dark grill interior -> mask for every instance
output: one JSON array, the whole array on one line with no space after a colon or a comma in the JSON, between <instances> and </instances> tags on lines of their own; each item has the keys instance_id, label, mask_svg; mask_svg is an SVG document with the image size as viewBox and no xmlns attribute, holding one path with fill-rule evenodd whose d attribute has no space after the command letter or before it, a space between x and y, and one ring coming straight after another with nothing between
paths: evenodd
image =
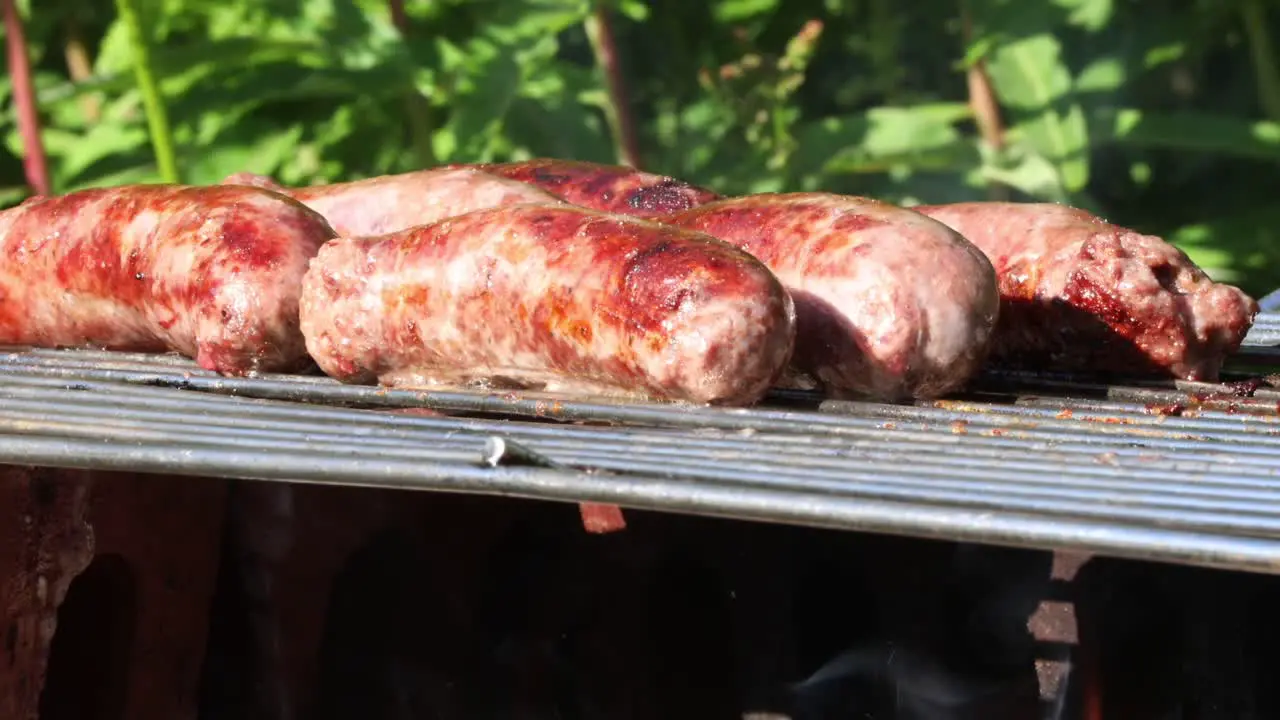
<instances>
[{"instance_id":1,"label":"dark grill interior","mask_svg":"<svg viewBox=\"0 0 1280 720\"><path fill-rule=\"evenodd\" d=\"M955 398L909 406L827 400L799 392L778 392L759 409L708 409L483 392L428 393L342 385L319 376L218 377L173 356L16 349L0 354L0 460L29 480L37 518L126 509L116 526L94 521L97 560L73 582L63 605L47 683L62 700L46 699L41 717L166 718L183 706L203 720L404 720L424 718L955 718L1064 720L1276 717L1272 652L1280 547L1280 394L1275 377L1280 316L1264 315L1220 384L1124 380L991 371ZM607 535L585 533L573 501L623 504L627 530ZM32 548L28 567L46 567L61 535L50 530ZM178 667L156 648L206 648L198 666ZM159 517L168 524L130 544L127 525ZM75 505L79 487L92 488L90 506ZM159 606L168 619L147 624Z\"/></svg>"}]
</instances>

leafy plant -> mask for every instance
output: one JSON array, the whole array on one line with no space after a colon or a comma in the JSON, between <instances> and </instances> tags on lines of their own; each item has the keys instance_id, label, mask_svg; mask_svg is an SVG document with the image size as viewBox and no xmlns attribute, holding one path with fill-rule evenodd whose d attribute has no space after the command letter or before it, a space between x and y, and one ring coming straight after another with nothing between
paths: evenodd
<instances>
[{"instance_id":1,"label":"leafy plant","mask_svg":"<svg viewBox=\"0 0 1280 720\"><path fill-rule=\"evenodd\" d=\"M128 182L212 183L243 169L297 184L337 181L445 163L551 156L636 164L733 193L816 188L870 195L905 204L1003 197L1072 203L1143 231L1165 234L1215 275L1261 294L1280 284L1275 187L1280 186L1280 70L1273 45L1278 12L1264 0L968 0L895 3L888 0L401 0L117 0L116 8L86 0L19 3L53 191ZM15 203L28 193L13 84L3 79L0 98L10 109L0 120L0 202Z\"/></svg>"}]
</instances>

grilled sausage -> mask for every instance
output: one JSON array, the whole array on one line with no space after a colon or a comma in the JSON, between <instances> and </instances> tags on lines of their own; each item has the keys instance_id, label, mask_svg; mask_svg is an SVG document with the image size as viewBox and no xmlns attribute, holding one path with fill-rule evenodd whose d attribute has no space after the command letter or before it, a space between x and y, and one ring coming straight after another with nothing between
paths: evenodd
<instances>
[{"instance_id":1,"label":"grilled sausage","mask_svg":"<svg viewBox=\"0 0 1280 720\"><path fill-rule=\"evenodd\" d=\"M958 230L987 254L997 270L1002 298L1001 322L993 345L993 358L1009 365L1077 371L1158 374L1192 380L1216 380L1225 357L1238 348L1259 309L1256 302L1237 288L1214 282L1181 251L1161 239L1112 225L1082 210L1056 204L978 202L913 208Z\"/></svg>"},{"instance_id":2,"label":"grilled sausage","mask_svg":"<svg viewBox=\"0 0 1280 720\"><path fill-rule=\"evenodd\" d=\"M794 308L786 291L766 267L744 252L701 234L562 204L528 204L486 209L385 236L335 239L321 250L304 279L300 319L310 353L326 373L343 381L432 388L469 385L573 392L722 404L750 403L760 398L784 369L794 341Z\"/></svg>"},{"instance_id":3,"label":"grilled sausage","mask_svg":"<svg viewBox=\"0 0 1280 720\"><path fill-rule=\"evenodd\" d=\"M798 315L794 365L835 395L860 395L883 400L935 397L963 385L981 365L998 315L998 297L993 267L977 249L945 225L908 210L869 199L824 193L760 194L715 202L662 218L662 222L701 231L734 244L762 260L791 291Z\"/></svg>"},{"instance_id":4,"label":"grilled sausage","mask_svg":"<svg viewBox=\"0 0 1280 720\"><path fill-rule=\"evenodd\" d=\"M262 187L290 195L325 217L340 236L379 235L433 222L475 210L518 203L557 202L555 196L528 184L495 176L473 168L440 168L332 184L293 188L285 187L269 177L247 173L237 173L224 180L222 184L242 184Z\"/></svg>"},{"instance_id":5,"label":"grilled sausage","mask_svg":"<svg viewBox=\"0 0 1280 720\"><path fill-rule=\"evenodd\" d=\"M307 363L297 312L301 280L311 256L335 233L319 214L288 198L259 188L152 185L83 190L62 196L35 198L0 214L0 343L49 347L87 346L136 351L177 351L195 358L202 367L225 374L294 369Z\"/></svg>"},{"instance_id":6,"label":"grilled sausage","mask_svg":"<svg viewBox=\"0 0 1280 720\"><path fill-rule=\"evenodd\" d=\"M537 186L572 204L599 210L638 217L654 217L694 207L719 198L714 192L673 178L640 171L630 167L585 162L542 158L529 161L480 165L474 166L490 173Z\"/></svg>"}]
</instances>

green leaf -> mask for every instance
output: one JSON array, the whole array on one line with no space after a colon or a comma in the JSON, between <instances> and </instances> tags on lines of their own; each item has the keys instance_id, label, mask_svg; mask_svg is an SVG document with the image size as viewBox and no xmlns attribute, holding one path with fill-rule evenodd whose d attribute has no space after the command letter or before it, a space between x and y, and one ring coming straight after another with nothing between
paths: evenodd
<instances>
[{"instance_id":1,"label":"green leaf","mask_svg":"<svg viewBox=\"0 0 1280 720\"><path fill-rule=\"evenodd\" d=\"M82 180L81 175L95 164L111 156L135 153L148 148L148 135L145 127L138 125L123 125L103 123L95 126L86 133L72 137L46 134L46 151L57 158L56 179L59 186L71 185Z\"/></svg>"},{"instance_id":2,"label":"green leaf","mask_svg":"<svg viewBox=\"0 0 1280 720\"><path fill-rule=\"evenodd\" d=\"M746 193L751 194L772 193L781 192L786 190L784 177L776 176L753 177L747 181Z\"/></svg>"},{"instance_id":3,"label":"green leaf","mask_svg":"<svg viewBox=\"0 0 1280 720\"><path fill-rule=\"evenodd\" d=\"M984 164L979 171L980 177L986 182L994 182L1008 186L1028 195L1046 201L1065 203L1072 202L1061 181L1061 175L1054 163L1038 153L1013 150L1002 162Z\"/></svg>"},{"instance_id":4,"label":"green leaf","mask_svg":"<svg viewBox=\"0 0 1280 720\"><path fill-rule=\"evenodd\" d=\"M871 194L875 197L891 203L906 207L922 204L940 204L979 201L987 199L984 183L979 177L969 177L972 173L950 173L912 172L909 176L898 178L886 178L884 182L877 184Z\"/></svg>"},{"instance_id":5,"label":"green leaf","mask_svg":"<svg viewBox=\"0 0 1280 720\"><path fill-rule=\"evenodd\" d=\"M1107 26L1114 14L1114 0L1054 0L1054 4L1069 11L1068 23L1093 32L1101 30Z\"/></svg>"},{"instance_id":6,"label":"green leaf","mask_svg":"<svg viewBox=\"0 0 1280 720\"><path fill-rule=\"evenodd\" d=\"M6 209L15 206L32 195L31 191L29 187L24 185L9 187L0 187L0 209Z\"/></svg>"},{"instance_id":7,"label":"green leaf","mask_svg":"<svg viewBox=\"0 0 1280 720\"><path fill-rule=\"evenodd\" d=\"M773 12L779 4L779 0L721 0L714 4L712 10L713 16L718 22L727 23L740 22L747 19Z\"/></svg>"},{"instance_id":8,"label":"green leaf","mask_svg":"<svg viewBox=\"0 0 1280 720\"><path fill-rule=\"evenodd\" d=\"M1254 121L1228 116L1186 112L1169 114L1151 113L1135 109L1107 109L1098 111L1093 118L1093 132L1098 142L1217 154L1235 157L1280 162L1280 123L1265 121Z\"/></svg>"},{"instance_id":9,"label":"green leaf","mask_svg":"<svg viewBox=\"0 0 1280 720\"><path fill-rule=\"evenodd\" d=\"M671 102L663 103L656 129L662 153L653 163L668 168L665 172L682 177L697 177L722 163L720 158L733 143L728 135L736 129L733 111L711 97L704 96L697 100L681 106Z\"/></svg>"},{"instance_id":10,"label":"green leaf","mask_svg":"<svg viewBox=\"0 0 1280 720\"><path fill-rule=\"evenodd\" d=\"M885 173L892 165L905 164L913 167L952 170L976 162L977 156L969 141L961 136L955 124L971 116L971 111L965 103L939 103L906 107L889 107L873 108L860 115L830 118L802 127L797 133L798 148L790 162L793 175L807 173L819 168L824 173Z\"/></svg>"},{"instance_id":11,"label":"green leaf","mask_svg":"<svg viewBox=\"0 0 1280 720\"><path fill-rule=\"evenodd\" d=\"M70 192L83 189L133 184L146 184L159 183L164 181L153 163L148 162L144 164L132 165L122 169L105 172L87 177L69 185L65 191Z\"/></svg>"},{"instance_id":12,"label":"green leaf","mask_svg":"<svg viewBox=\"0 0 1280 720\"><path fill-rule=\"evenodd\" d=\"M1166 239L1184 251L1215 280L1237 284L1248 292L1259 295L1280 287L1280 208L1269 207L1253 212L1235 214L1181 227L1168 234Z\"/></svg>"},{"instance_id":13,"label":"green leaf","mask_svg":"<svg viewBox=\"0 0 1280 720\"><path fill-rule=\"evenodd\" d=\"M298 125L273 131L268 127L258 126L241 135L247 139L243 142L225 141L204 149L187 149L182 160L187 182L194 184L216 184L234 172L248 172L270 176L274 176L284 160L294 154L302 136L302 128Z\"/></svg>"},{"instance_id":14,"label":"green leaf","mask_svg":"<svg viewBox=\"0 0 1280 720\"><path fill-rule=\"evenodd\" d=\"M1115 57L1108 56L1095 59L1091 62L1080 72L1075 81L1075 91L1083 93L1113 93L1124 85L1127 79L1127 71L1122 61Z\"/></svg>"},{"instance_id":15,"label":"green leaf","mask_svg":"<svg viewBox=\"0 0 1280 720\"><path fill-rule=\"evenodd\" d=\"M643 22L649 18L649 7L647 3L642 0L620 0L617 4L619 12L633 22Z\"/></svg>"},{"instance_id":16,"label":"green leaf","mask_svg":"<svg viewBox=\"0 0 1280 720\"><path fill-rule=\"evenodd\" d=\"M553 38L560 33L577 26L590 14L591 4L583 2L537 4L521 7L519 3L513 5L509 3L504 4L504 9L510 8L486 24L484 34L504 45L516 45L526 41L549 37Z\"/></svg>"},{"instance_id":17,"label":"green leaf","mask_svg":"<svg viewBox=\"0 0 1280 720\"><path fill-rule=\"evenodd\" d=\"M1070 193L1081 191L1087 183L1089 174L1089 146L1088 129L1082 107L1070 97L1073 83L1071 75L1061 60L1059 40L1046 32L1000 45L990 58L988 68L997 93L1003 104L1015 111L1019 119L1011 130L1011 134L1054 164L1061 177L1061 185Z\"/></svg>"},{"instance_id":18,"label":"green leaf","mask_svg":"<svg viewBox=\"0 0 1280 720\"><path fill-rule=\"evenodd\" d=\"M519 85L521 69L509 53L494 53L489 61L472 80L470 92L454 99L448 119L432 139L435 156L442 161L476 162L491 159L497 137L502 127L503 120L516 94Z\"/></svg>"},{"instance_id":19,"label":"green leaf","mask_svg":"<svg viewBox=\"0 0 1280 720\"><path fill-rule=\"evenodd\" d=\"M557 101L550 99L540 101L527 98L517 98L511 106L506 126L508 135L519 151L528 156L538 155L608 162L614 159L612 144L599 114L579 103ZM565 132L565 128L576 128L575 132Z\"/></svg>"},{"instance_id":20,"label":"green leaf","mask_svg":"<svg viewBox=\"0 0 1280 720\"><path fill-rule=\"evenodd\" d=\"M1185 42L1173 42L1150 48L1145 54L1142 65L1149 70L1182 59L1188 50Z\"/></svg>"}]
</instances>

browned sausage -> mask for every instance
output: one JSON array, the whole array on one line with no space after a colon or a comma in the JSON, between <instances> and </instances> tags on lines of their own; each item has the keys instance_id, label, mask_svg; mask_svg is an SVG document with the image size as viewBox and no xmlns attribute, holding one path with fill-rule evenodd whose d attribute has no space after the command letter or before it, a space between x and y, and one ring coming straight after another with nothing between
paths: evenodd
<instances>
[{"instance_id":1,"label":"browned sausage","mask_svg":"<svg viewBox=\"0 0 1280 720\"><path fill-rule=\"evenodd\" d=\"M794 341L794 309L787 293L764 265L746 253L702 234L562 204L527 204L482 210L385 236L335 239L320 250L303 284L301 320L310 353L325 372L341 380L427 388L479 385L729 404L750 403L760 398L784 369Z\"/></svg>"},{"instance_id":2,"label":"browned sausage","mask_svg":"<svg viewBox=\"0 0 1280 720\"><path fill-rule=\"evenodd\" d=\"M244 184L267 188L287 194L323 215L340 236L378 235L426 224L475 210L518 203L541 202L557 202L556 197L531 185L489 174L473 168L442 168L308 187L288 188L267 177L248 173L237 173L224 180L222 184Z\"/></svg>"},{"instance_id":3,"label":"browned sausage","mask_svg":"<svg viewBox=\"0 0 1280 720\"><path fill-rule=\"evenodd\" d=\"M84 190L61 196L37 198L0 213L0 343L48 347L87 346L136 351L177 351L195 358L202 367L227 374L293 369L308 362L298 324L298 293L308 261L334 232L319 214L286 197L263 189L237 186L195 187L155 185Z\"/></svg>"},{"instance_id":4,"label":"browned sausage","mask_svg":"<svg viewBox=\"0 0 1280 720\"><path fill-rule=\"evenodd\" d=\"M1181 251L1160 239L1110 224L1085 211L1055 204L979 202L914 208L962 232L991 258L999 277L1003 312L993 349L994 357L1011 366L1169 375L1191 380L1215 380L1225 357L1238 348L1259 309L1255 301L1235 287L1214 282Z\"/></svg>"},{"instance_id":5,"label":"browned sausage","mask_svg":"<svg viewBox=\"0 0 1280 720\"><path fill-rule=\"evenodd\" d=\"M880 399L922 398L941 395L962 385L976 372L984 357L998 314L998 296L993 268L983 254L946 226L912 211L869 199L823 193L760 194L714 202L663 218L663 222L708 233L743 248L764 262L790 290L798 312L795 365L835 395L854 394Z\"/></svg>"},{"instance_id":6,"label":"browned sausage","mask_svg":"<svg viewBox=\"0 0 1280 720\"><path fill-rule=\"evenodd\" d=\"M640 171L630 167L575 161L542 158L529 161L476 165L486 172L537 186L572 204L608 212L639 217L654 217L690 208L719 198L714 192L673 178Z\"/></svg>"}]
</instances>

